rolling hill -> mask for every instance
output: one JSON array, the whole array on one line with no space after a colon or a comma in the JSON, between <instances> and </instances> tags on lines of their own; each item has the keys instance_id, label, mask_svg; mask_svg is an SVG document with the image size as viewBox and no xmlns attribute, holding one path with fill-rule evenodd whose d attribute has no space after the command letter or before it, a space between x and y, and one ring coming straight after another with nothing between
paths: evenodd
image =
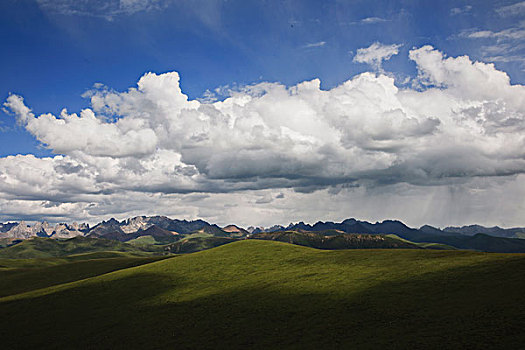
<instances>
[{"instance_id":1,"label":"rolling hill","mask_svg":"<svg viewBox=\"0 0 525 350\"><path fill-rule=\"evenodd\" d=\"M271 241L243 240L216 248L121 270L81 280L0 298L0 337L4 348L29 349L85 348L126 349L218 348L289 349L351 348L359 349L462 348L520 348L525 342L523 323L525 319L525 306L523 302L525 254L491 254L462 251L406 250L319 250Z\"/></svg>"},{"instance_id":2,"label":"rolling hill","mask_svg":"<svg viewBox=\"0 0 525 350\"><path fill-rule=\"evenodd\" d=\"M451 233L443 234L431 234L423 233L419 232L400 234L398 236L414 242L429 242L447 245L460 249L474 250L488 252L511 253L525 253L525 239L511 238L497 237L484 234L478 234L471 236Z\"/></svg>"},{"instance_id":3,"label":"rolling hill","mask_svg":"<svg viewBox=\"0 0 525 350\"><path fill-rule=\"evenodd\" d=\"M489 252L512 253L525 253L525 239L498 237L480 233L481 234L467 235L451 231L445 231L426 225L418 229L410 228L400 221L392 220L386 220L382 222L371 223L354 219L347 219L340 223L328 222L318 222L313 225L301 223L288 226L287 230L296 230L316 232L330 230L338 230L347 233L395 235L406 240L417 243L433 243L441 245L441 247L448 246L461 249L475 250Z\"/></svg>"},{"instance_id":4,"label":"rolling hill","mask_svg":"<svg viewBox=\"0 0 525 350\"><path fill-rule=\"evenodd\" d=\"M174 243L170 244L164 246L164 250L171 253L178 254L182 254L191 253L213 248L219 246L237 241L237 239L228 237L219 237L211 236L209 237L194 237L186 238Z\"/></svg>"},{"instance_id":5,"label":"rolling hill","mask_svg":"<svg viewBox=\"0 0 525 350\"><path fill-rule=\"evenodd\" d=\"M77 237L64 240L60 240L39 237L23 241L15 245L0 249L0 258L24 259L33 258L38 258L61 257L75 254L112 251L119 252L126 252L138 256L150 255L154 252L162 253L162 249L151 246L146 249L117 241L99 238Z\"/></svg>"},{"instance_id":6,"label":"rolling hill","mask_svg":"<svg viewBox=\"0 0 525 350\"><path fill-rule=\"evenodd\" d=\"M121 252L100 252L94 253L71 255L61 258L6 259L0 259L0 278L2 282L0 285L0 297L21 293L79 280L126 268L141 265L162 259L165 257L139 257L133 254Z\"/></svg>"},{"instance_id":7,"label":"rolling hill","mask_svg":"<svg viewBox=\"0 0 525 350\"><path fill-rule=\"evenodd\" d=\"M320 249L329 249L333 250L338 249L397 249L401 248L408 249L416 249L420 248L417 244L391 236L366 234L346 234L343 232L335 230L328 230L324 231L311 232L305 231L282 231L252 234L249 239L272 240Z\"/></svg>"}]
</instances>

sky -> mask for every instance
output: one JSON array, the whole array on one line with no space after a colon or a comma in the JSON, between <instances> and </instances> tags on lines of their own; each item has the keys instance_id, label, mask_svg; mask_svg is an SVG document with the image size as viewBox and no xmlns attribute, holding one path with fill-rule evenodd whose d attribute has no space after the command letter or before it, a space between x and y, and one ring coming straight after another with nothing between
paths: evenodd
<instances>
[{"instance_id":1,"label":"sky","mask_svg":"<svg viewBox=\"0 0 525 350\"><path fill-rule=\"evenodd\" d=\"M120 219L140 215L162 215L182 219L200 218L220 225L265 226L295 222L338 221L352 217L372 222L395 218L415 227L425 224L440 226L475 224L525 227L525 1L508 0L484 1L358 1L112 0L5 0L0 3L0 105L0 221L96 222L113 217Z\"/></svg>"}]
</instances>

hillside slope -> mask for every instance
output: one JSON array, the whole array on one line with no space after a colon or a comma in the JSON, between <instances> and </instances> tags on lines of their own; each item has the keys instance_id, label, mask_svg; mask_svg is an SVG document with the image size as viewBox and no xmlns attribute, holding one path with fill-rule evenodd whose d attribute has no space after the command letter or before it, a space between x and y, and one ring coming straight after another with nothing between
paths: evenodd
<instances>
[{"instance_id":1,"label":"hillside slope","mask_svg":"<svg viewBox=\"0 0 525 350\"><path fill-rule=\"evenodd\" d=\"M522 274L525 269L525 255L491 254L460 251L398 250L359 250L325 251L275 242L244 240L209 250L177 257L84 280L0 299L0 336L4 347L22 349L77 348L131 349L242 348L401 348L519 348L525 341L525 335L522 331L525 309L522 297L525 284Z\"/></svg>"},{"instance_id":2,"label":"hillside slope","mask_svg":"<svg viewBox=\"0 0 525 350\"><path fill-rule=\"evenodd\" d=\"M525 253L525 239L512 238L496 237L484 234L477 234L473 236L469 236L457 234L437 235L416 232L412 233L399 234L400 237L415 242L430 242L448 245L456 248L483 251L487 252L508 253Z\"/></svg>"},{"instance_id":3,"label":"hillside slope","mask_svg":"<svg viewBox=\"0 0 525 350\"><path fill-rule=\"evenodd\" d=\"M178 254L192 253L204 250L231 243L236 241L236 239L227 237L218 237L212 236L210 237L194 237L186 238L174 243L164 246L164 250L167 252Z\"/></svg>"},{"instance_id":4,"label":"hillside slope","mask_svg":"<svg viewBox=\"0 0 525 350\"><path fill-rule=\"evenodd\" d=\"M0 258L12 258L16 259L39 258L60 257L74 254L89 253L107 251L111 251L126 252L140 256L151 255L152 253L135 246L117 241L98 238L78 237L65 240L57 240L50 238L39 237L26 240L12 246L0 249ZM151 249L161 252L161 248L151 247Z\"/></svg>"},{"instance_id":5,"label":"hillside slope","mask_svg":"<svg viewBox=\"0 0 525 350\"><path fill-rule=\"evenodd\" d=\"M30 259L22 262L18 259L0 259L0 297L21 293L88 278L114 271L144 264L162 259L165 257L138 257L127 253L113 252L103 252L69 256L65 258Z\"/></svg>"},{"instance_id":6,"label":"hillside slope","mask_svg":"<svg viewBox=\"0 0 525 350\"><path fill-rule=\"evenodd\" d=\"M307 232L295 231L281 231L266 233L261 233L253 234L250 239L270 240L283 242L320 249L328 249L332 250L341 249L397 249L401 248L408 249L417 249L421 247L394 236L367 234L346 234L340 231L332 230L326 231Z\"/></svg>"}]
</instances>

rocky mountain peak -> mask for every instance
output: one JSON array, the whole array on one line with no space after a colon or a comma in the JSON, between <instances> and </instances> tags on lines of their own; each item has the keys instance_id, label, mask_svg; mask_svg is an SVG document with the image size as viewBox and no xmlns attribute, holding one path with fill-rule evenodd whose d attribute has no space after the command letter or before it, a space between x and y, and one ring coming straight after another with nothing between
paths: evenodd
<instances>
[{"instance_id":1,"label":"rocky mountain peak","mask_svg":"<svg viewBox=\"0 0 525 350\"><path fill-rule=\"evenodd\" d=\"M127 219L121 223L120 227L123 232L126 233L130 233L135 232L139 230L144 230L153 225L150 223L147 217L143 216L138 216L136 217Z\"/></svg>"}]
</instances>

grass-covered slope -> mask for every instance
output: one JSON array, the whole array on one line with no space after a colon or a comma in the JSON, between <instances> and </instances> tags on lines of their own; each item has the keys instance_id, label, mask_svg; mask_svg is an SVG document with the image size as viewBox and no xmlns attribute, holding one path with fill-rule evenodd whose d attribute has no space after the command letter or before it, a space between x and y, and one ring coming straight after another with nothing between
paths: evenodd
<instances>
[{"instance_id":1,"label":"grass-covered slope","mask_svg":"<svg viewBox=\"0 0 525 350\"><path fill-rule=\"evenodd\" d=\"M209 249L237 241L237 239L233 238L226 237L202 236L192 236L194 237L185 238L177 242L164 246L165 251L170 253L181 254L192 253L204 250Z\"/></svg>"},{"instance_id":2,"label":"grass-covered slope","mask_svg":"<svg viewBox=\"0 0 525 350\"><path fill-rule=\"evenodd\" d=\"M429 234L414 230L414 232L399 233L398 236L413 242L422 242L443 244L460 249L465 249L489 252L510 253L525 253L525 239L513 238L496 237L485 234L477 234L473 236L469 236L445 232L447 234Z\"/></svg>"},{"instance_id":3,"label":"grass-covered slope","mask_svg":"<svg viewBox=\"0 0 525 350\"><path fill-rule=\"evenodd\" d=\"M525 255L491 254L461 251L403 250L318 250L276 242L245 240L198 253L185 255L84 280L0 299L0 337L3 347L11 349L82 348L106 349L269 348L321 349L332 348L406 349L415 348L497 348L508 349L521 347L525 342L523 327L525 319L525 307L523 302Z\"/></svg>"},{"instance_id":4,"label":"grass-covered slope","mask_svg":"<svg viewBox=\"0 0 525 350\"><path fill-rule=\"evenodd\" d=\"M324 231L307 232L301 231L282 231L259 233L252 235L250 239L270 240L283 242L320 249L328 249L332 250L343 249L397 249L401 248L408 249L415 249L420 248L418 245L393 235L357 234L345 234L344 232L333 230L328 230Z\"/></svg>"},{"instance_id":5,"label":"grass-covered slope","mask_svg":"<svg viewBox=\"0 0 525 350\"><path fill-rule=\"evenodd\" d=\"M426 249L445 250L456 250L458 249L452 246L440 243L426 242L413 242L402 238L396 235L392 234L388 234L384 236L390 237L397 240L401 240L407 243L418 246L418 247Z\"/></svg>"},{"instance_id":6,"label":"grass-covered slope","mask_svg":"<svg viewBox=\"0 0 525 350\"><path fill-rule=\"evenodd\" d=\"M117 241L98 238L76 237L65 240L59 240L48 238L34 238L26 240L12 246L0 249L0 258L13 258L18 259L60 257L75 254L109 251L127 252L139 255L146 255L150 254L145 249ZM155 250L161 251L161 247Z\"/></svg>"},{"instance_id":7,"label":"grass-covered slope","mask_svg":"<svg viewBox=\"0 0 525 350\"><path fill-rule=\"evenodd\" d=\"M161 257L139 257L131 255L127 253L113 252L105 252L103 253L92 253L88 254L74 255L63 258L27 259L0 259L0 297L21 293L79 280L104 274L113 271L149 263L163 258Z\"/></svg>"}]
</instances>

